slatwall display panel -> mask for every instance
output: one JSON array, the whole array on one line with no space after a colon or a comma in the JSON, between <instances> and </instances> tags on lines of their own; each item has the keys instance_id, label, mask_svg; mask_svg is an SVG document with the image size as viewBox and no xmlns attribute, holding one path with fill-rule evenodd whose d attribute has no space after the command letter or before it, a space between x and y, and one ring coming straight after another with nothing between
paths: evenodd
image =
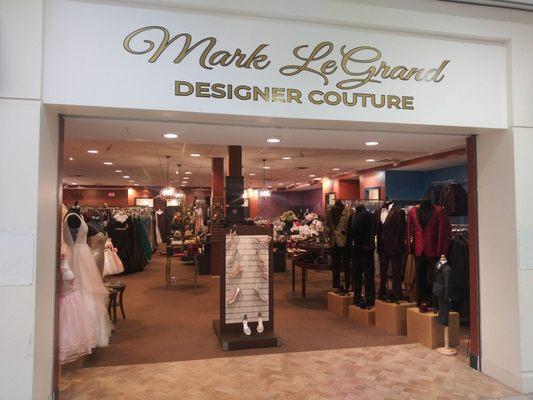
<instances>
[{"instance_id":1,"label":"slatwall display panel","mask_svg":"<svg viewBox=\"0 0 533 400\"><path fill-rule=\"evenodd\" d=\"M269 321L269 278L269 247L270 237L266 235L240 236L236 238L229 234L226 237L226 273L225 278L226 324L241 323L246 313L248 321L257 321L258 312L261 313L263 321ZM232 304L227 303L232 299L237 288L242 292ZM235 277L231 277L232 272L236 272L240 267L243 271ZM256 288L263 299L257 294Z\"/></svg>"}]
</instances>

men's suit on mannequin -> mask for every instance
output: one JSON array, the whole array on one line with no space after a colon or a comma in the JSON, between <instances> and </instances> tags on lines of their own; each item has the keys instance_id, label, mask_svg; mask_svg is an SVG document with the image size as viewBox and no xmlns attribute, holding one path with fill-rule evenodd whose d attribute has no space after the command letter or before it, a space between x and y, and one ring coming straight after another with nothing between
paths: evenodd
<instances>
[{"instance_id":1,"label":"men's suit on mannequin","mask_svg":"<svg viewBox=\"0 0 533 400\"><path fill-rule=\"evenodd\" d=\"M344 206L341 201L337 201L335 205L328 210L326 217L326 221L329 232L329 240L331 248L331 252L333 268L332 286L336 289L340 288L340 261L342 257L345 275L344 276L346 290L348 290L350 285L351 268L350 263L349 249L347 245L347 235L350 212L349 208Z\"/></svg>"},{"instance_id":2,"label":"men's suit on mannequin","mask_svg":"<svg viewBox=\"0 0 533 400\"><path fill-rule=\"evenodd\" d=\"M358 305L361 300L361 289L364 279L365 293L365 301L367 306L374 306L375 302L375 267L374 262L375 240L375 219L372 214L367 211L364 205L359 205L354 213L350 218L348 229L348 242L352 252L352 280L354 287L354 304Z\"/></svg>"},{"instance_id":3,"label":"men's suit on mannequin","mask_svg":"<svg viewBox=\"0 0 533 400\"><path fill-rule=\"evenodd\" d=\"M406 214L402 209L393 203L384 205L381 209L376 210L375 215L377 243L377 249L380 265L380 284L378 296L381 299L385 298L387 291L387 281L389 263L392 267L393 281L393 295L396 301L402 299L402 255L405 250L406 226Z\"/></svg>"},{"instance_id":4,"label":"men's suit on mannequin","mask_svg":"<svg viewBox=\"0 0 533 400\"><path fill-rule=\"evenodd\" d=\"M431 205L424 207L419 205L411 209L408 214L407 225L407 232L410 251L415 254L416 284L416 299L419 306L423 302L430 302L432 295L433 272L438 258L442 255L447 256L451 238L451 227L447 213L443 207Z\"/></svg>"}]
</instances>

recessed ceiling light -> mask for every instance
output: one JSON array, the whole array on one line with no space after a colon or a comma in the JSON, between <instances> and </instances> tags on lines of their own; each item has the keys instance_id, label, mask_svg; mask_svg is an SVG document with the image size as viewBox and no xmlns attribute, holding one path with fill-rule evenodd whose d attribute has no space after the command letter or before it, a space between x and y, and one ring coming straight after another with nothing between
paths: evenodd
<instances>
[{"instance_id":1,"label":"recessed ceiling light","mask_svg":"<svg viewBox=\"0 0 533 400\"><path fill-rule=\"evenodd\" d=\"M261 168L266 169L270 169L270 166L264 166Z\"/></svg>"},{"instance_id":2,"label":"recessed ceiling light","mask_svg":"<svg viewBox=\"0 0 533 400\"><path fill-rule=\"evenodd\" d=\"M266 187L269 189L271 189L273 187L270 185Z\"/></svg>"},{"instance_id":3,"label":"recessed ceiling light","mask_svg":"<svg viewBox=\"0 0 533 400\"><path fill-rule=\"evenodd\" d=\"M130 183L136 182L133 180L129 180Z\"/></svg>"},{"instance_id":4,"label":"recessed ceiling light","mask_svg":"<svg viewBox=\"0 0 533 400\"><path fill-rule=\"evenodd\" d=\"M69 161L73 161L75 159L72 157L68 157Z\"/></svg>"},{"instance_id":5,"label":"recessed ceiling light","mask_svg":"<svg viewBox=\"0 0 533 400\"><path fill-rule=\"evenodd\" d=\"M167 133L163 134L163 137L169 139L174 139L178 138L178 134L172 133Z\"/></svg>"},{"instance_id":6,"label":"recessed ceiling light","mask_svg":"<svg viewBox=\"0 0 533 400\"><path fill-rule=\"evenodd\" d=\"M175 174L179 174L180 172L181 171L177 170L176 169Z\"/></svg>"},{"instance_id":7,"label":"recessed ceiling light","mask_svg":"<svg viewBox=\"0 0 533 400\"><path fill-rule=\"evenodd\" d=\"M283 160L291 160L291 157L287 156L282 157Z\"/></svg>"},{"instance_id":8,"label":"recessed ceiling light","mask_svg":"<svg viewBox=\"0 0 533 400\"><path fill-rule=\"evenodd\" d=\"M128 175L124 175L123 178L128 179L131 177Z\"/></svg>"},{"instance_id":9,"label":"recessed ceiling light","mask_svg":"<svg viewBox=\"0 0 533 400\"><path fill-rule=\"evenodd\" d=\"M379 142L375 141L369 141L365 142L365 145L370 146L375 146L379 145Z\"/></svg>"},{"instance_id":10,"label":"recessed ceiling light","mask_svg":"<svg viewBox=\"0 0 533 400\"><path fill-rule=\"evenodd\" d=\"M375 159L366 159L366 162L375 162Z\"/></svg>"},{"instance_id":11,"label":"recessed ceiling light","mask_svg":"<svg viewBox=\"0 0 533 400\"><path fill-rule=\"evenodd\" d=\"M185 173L186 175L190 175L193 173L189 171L186 171Z\"/></svg>"},{"instance_id":12,"label":"recessed ceiling light","mask_svg":"<svg viewBox=\"0 0 533 400\"><path fill-rule=\"evenodd\" d=\"M309 177L313 178L317 176L315 174L311 174L310 173Z\"/></svg>"},{"instance_id":13,"label":"recessed ceiling light","mask_svg":"<svg viewBox=\"0 0 533 400\"><path fill-rule=\"evenodd\" d=\"M190 156L193 157L200 157L200 154L196 153L191 153Z\"/></svg>"},{"instance_id":14,"label":"recessed ceiling light","mask_svg":"<svg viewBox=\"0 0 533 400\"><path fill-rule=\"evenodd\" d=\"M98 150L94 150L90 149L92 150L87 150L87 152L91 154L96 154L100 152Z\"/></svg>"},{"instance_id":15,"label":"recessed ceiling light","mask_svg":"<svg viewBox=\"0 0 533 400\"><path fill-rule=\"evenodd\" d=\"M341 169L339 168L334 168L331 170L335 171L339 171Z\"/></svg>"},{"instance_id":16,"label":"recessed ceiling light","mask_svg":"<svg viewBox=\"0 0 533 400\"><path fill-rule=\"evenodd\" d=\"M277 184L280 185L280 186L284 184L280 182L280 183Z\"/></svg>"},{"instance_id":17,"label":"recessed ceiling light","mask_svg":"<svg viewBox=\"0 0 533 400\"><path fill-rule=\"evenodd\" d=\"M268 138L266 141L269 143L278 143L282 140L278 138Z\"/></svg>"},{"instance_id":18,"label":"recessed ceiling light","mask_svg":"<svg viewBox=\"0 0 533 400\"><path fill-rule=\"evenodd\" d=\"M79 184L74 182L72 183L70 184L72 185L77 185Z\"/></svg>"},{"instance_id":19,"label":"recessed ceiling light","mask_svg":"<svg viewBox=\"0 0 533 400\"><path fill-rule=\"evenodd\" d=\"M134 186L139 186L139 184L137 183L135 183Z\"/></svg>"},{"instance_id":20,"label":"recessed ceiling light","mask_svg":"<svg viewBox=\"0 0 533 400\"><path fill-rule=\"evenodd\" d=\"M113 165L113 162L109 161L106 161L102 163L105 165Z\"/></svg>"},{"instance_id":21,"label":"recessed ceiling light","mask_svg":"<svg viewBox=\"0 0 533 400\"><path fill-rule=\"evenodd\" d=\"M249 176L255 176L255 173L249 173Z\"/></svg>"},{"instance_id":22,"label":"recessed ceiling light","mask_svg":"<svg viewBox=\"0 0 533 400\"><path fill-rule=\"evenodd\" d=\"M188 180L190 178L188 176L184 176L183 178L184 180Z\"/></svg>"},{"instance_id":23,"label":"recessed ceiling light","mask_svg":"<svg viewBox=\"0 0 533 400\"><path fill-rule=\"evenodd\" d=\"M117 173L122 173L123 171L118 169L113 172Z\"/></svg>"},{"instance_id":24,"label":"recessed ceiling light","mask_svg":"<svg viewBox=\"0 0 533 400\"><path fill-rule=\"evenodd\" d=\"M184 184L179 185L182 187L186 187L188 185Z\"/></svg>"}]
</instances>

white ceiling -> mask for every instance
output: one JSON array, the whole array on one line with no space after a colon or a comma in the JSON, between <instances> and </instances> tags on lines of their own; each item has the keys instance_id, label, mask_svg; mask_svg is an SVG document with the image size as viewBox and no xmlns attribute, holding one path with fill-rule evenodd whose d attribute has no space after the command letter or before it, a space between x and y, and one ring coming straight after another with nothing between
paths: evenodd
<instances>
[{"instance_id":1,"label":"white ceiling","mask_svg":"<svg viewBox=\"0 0 533 400\"><path fill-rule=\"evenodd\" d=\"M158 122L138 120L85 118L71 117L66 119L64 150L65 155L64 182L86 185L124 185L159 186L164 185L166 180L166 154L171 156L171 178L175 184L181 181L176 173L178 163L182 163L181 176L187 171L191 172L188 187L210 187L211 157L224 157L227 161L227 145L243 145L243 172L246 187L260 187L262 183L262 158L272 168L266 171L267 185L278 187L311 181L310 174L320 177L355 171L395 160L404 160L464 146L465 138L459 135L425 134L374 132L339 129L327 129L321 126L314 129L293 127L277 128L254 125L236 125L228 123L172 122ZM161 136L169 132L177 133L180 138L173 140L166 139ZM278 144L265 143L268 137L279 137L282 141ZM363 143L370 140L380 141L380 146L368 147ZM98 154L87 154L88 149L100 150ZM103 165L104 160L113 162L112 166ZM190 153L199 153L201 157L191 157ZM369 158L376 159L372 164L364 160ZM290 156L292 160L282 160L282 156ZM121 169L124 173L114 173L114 169ZM122 178L124 174L129 175L129 179ZM296 167L308 167L304 171Z\"/></svg>"}]
</instances>

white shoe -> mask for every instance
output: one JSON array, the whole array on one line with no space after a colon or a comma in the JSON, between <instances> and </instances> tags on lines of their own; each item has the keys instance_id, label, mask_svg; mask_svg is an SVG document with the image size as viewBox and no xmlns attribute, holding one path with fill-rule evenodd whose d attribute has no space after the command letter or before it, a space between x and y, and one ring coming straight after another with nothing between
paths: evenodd
<instances>
[{"instance_id":1,"label":"white shoe","mask_svg":"<svg viewBox=\"0 0 533 400\"><path fill-rule=\"evenodd\" d=\"M262 317L260 312L259 311L257 319L258 323L257 327L257 331L259 334L263 333L264 329L264 327Z\"/></svg>"},{"instance_id":2,"label":"white shoe","mask_svg":"<svg viewBox=\"0 0 533 400\"><path fill-rule=\"evenodd\" d=\"M243 327L243 331L247 336L251 335L251 330L248 325L247 315L245 314L242 321Z\"/></svg>"},{"instance_id":3,"label":"white shoe","mask_svg":"<svg viewBox=\"0 0 533 400\"><path fill-rule=\"evenodd\" d=\"M260 292L258 285L257 284L254 288L255 293L256 293L260 300L264 302L268 302L268 298L262 295Z\"/></svg>"},{"instance_id":4,"label":"white shoe","mask_svg":"<svg viewBox=\"0 0 533 400\"><path fill-rule=\"evenodd\" d=\"M229 305L233 304L242 293L240 287L236 287L236 288L230 300L228 302L227 300L227 305Z\"/></svg>"}]
</instances>

